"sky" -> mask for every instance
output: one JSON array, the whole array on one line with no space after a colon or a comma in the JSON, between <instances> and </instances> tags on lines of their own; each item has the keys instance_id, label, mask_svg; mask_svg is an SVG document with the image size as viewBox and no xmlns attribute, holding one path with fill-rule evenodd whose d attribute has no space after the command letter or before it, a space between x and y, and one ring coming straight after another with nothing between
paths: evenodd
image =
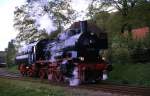
<instances>
[{"instance_id":1,"label":"sky","mask_svg":"<svg viewBox=\"0 0 150 96\"><path fill-rule=\"evenodd\" d=\"M0 51L4 51L4 49L8 46L8 42L12 39L16 37L17 33L14 29L13 26L13 12L15 8L15 6L19 6L19 5L23 4L24 0L0 0Z\"/></svg>"},{"instance_id":2,"label":"sky","mask_svg":"<svg viewBox=\"0 0 150 96\"><path fill-rule=\"evenodd\" d=\"M13 28L13 15L14 17L13 13L15 9L16 6L19 6L25 3L25 0L0 0L0 51L4 51L5 49L6 47L7 49L8 43L10 40L15 38L18 32ZM88 5L88 4L87 0L71 0L73 1L72 6L74 9L80 11L78 12L85 11ZM83 20L84 14L80 14L82 15L80 19L79 17L78 20Z\"/></svg>"}]
</instances>

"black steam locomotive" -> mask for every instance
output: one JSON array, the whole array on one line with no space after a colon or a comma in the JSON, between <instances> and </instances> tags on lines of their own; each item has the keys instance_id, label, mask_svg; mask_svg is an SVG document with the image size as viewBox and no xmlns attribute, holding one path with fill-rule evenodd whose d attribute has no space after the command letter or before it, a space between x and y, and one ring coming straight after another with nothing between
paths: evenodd
<instances>
[{"instance_id":1,"label":"black steam locomotive","mask_svg":"<svg viewBox=\"0 0 150 96\"><path fill-rule=\"evenodd\" d=\"M103 79L103 73L105 73L110 69L107 63L104 59L100 54L102 50L107 50L108 46L107 41L107 35L106 33L101 31L98 36L94 31L99 28L94 26L87 23L87 21L81 21L73 24L70 28L59 34L55 40L50 40L46 39L26 45L23 47L18 51L18 55L16 57L16 63L19 64L19 69L22 74L22 75L26 75L33 76L37 75L42 79L46 77L50 80L54 80L59 81L65 80L66 77L70 78L70 84L72 85L84 82L94 81Z\"/></svg>"}]
</instances>

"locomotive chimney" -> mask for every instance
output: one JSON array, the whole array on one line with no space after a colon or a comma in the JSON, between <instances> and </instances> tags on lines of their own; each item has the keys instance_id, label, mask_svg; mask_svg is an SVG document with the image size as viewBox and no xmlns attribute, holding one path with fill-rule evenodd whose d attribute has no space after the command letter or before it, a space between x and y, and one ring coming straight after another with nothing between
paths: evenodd
<instances>
[{"instance_id":1,"label":"locomotive chimney","mask_svg":"<svg viewBox=\"0 0 150 96\"><path fill-rule=\"evenodd\" d=\"M80 21L80 28L81 32L87 32L87 21Z\"/></svg>"}]
</instances>

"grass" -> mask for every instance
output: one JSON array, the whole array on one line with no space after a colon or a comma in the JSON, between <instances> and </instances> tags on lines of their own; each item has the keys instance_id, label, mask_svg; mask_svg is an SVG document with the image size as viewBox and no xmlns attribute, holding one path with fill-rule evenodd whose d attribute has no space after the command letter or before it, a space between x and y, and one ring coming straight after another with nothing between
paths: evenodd
<instances>
[{"instance_id":1,"label":"grass","mask_svg":"<svg viewBox=\"0 0 150 96\"><path fill-rule=\"evenodd\" d=\"M4 82L2 83L0 83L0 94L1 94L0 96L65 96L65 92L58 87L55 87L54 89L54 87L43 84L34 83L22 81L13 80L1 79L0 78L0 82Z\"/></svg>"},{"instance_id":2,"label":"grass","mask_svg":"<svg viewBox=\"0 0 150 96\"><path fill-rule=\"evenodd\" d=\"M148 86L150 87L150 64L113 64L114 69L113 70L109 75L110 78L107 80L110 81L121 84L137 85L144 86Z\"/></svg>"},{"instance_id":3,"label":"grass","mask_svg":"<svg viewBox=\"0 0 150 96\"><path fill-rule=\"evenodd\" d=\"M100 93L103 96L111 96L114 94L108 93L104 93L97 91L97 92L90 90L81 89L77 89L69 87L61 87L48 84L45 84L37 82L22 81L16 80L12 80L8 79L0 78L0 96L100 96ZM115 93L114 96L116 96Z\"/></svg>"}]
</instances>

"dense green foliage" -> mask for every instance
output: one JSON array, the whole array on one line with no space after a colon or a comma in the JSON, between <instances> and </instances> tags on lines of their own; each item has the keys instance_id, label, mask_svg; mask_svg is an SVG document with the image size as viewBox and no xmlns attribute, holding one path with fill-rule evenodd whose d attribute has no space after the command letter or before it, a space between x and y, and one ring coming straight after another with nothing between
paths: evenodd
<instances>
[{"instance_id":1,"label":"dense green foliage","mask_svg":"<svg viewBox=\"0 0 150 96\"><path fill-rule=\"evenodd\" d=\"M88 14L91 18L92 21L96 23L99 27L108 33L109 45L110 51L111 51L110 55L113 62L119 62L123 63L134 61L132 57L132 55L137 53L140 52L136 49L138 48L142 49L149 48L149 44L150 38L149 40L149 35L148 33L147 37L141 40L133 40L131 30L133 29L142 27L147 26L149 27L150 23L150 12L148 11L150 8L150 2L146 0L90 0L92 1L89 6L89 10ZM111 12L112 10L109 11L110 6L114 6L113 7L118 10L115 12ZM124 33L126 33L129 35L124 36ZM139 58L135 58L138 59L135 61L138 61ZM145 53L140 53L143 54Z\"/></svg>"},{"instance_id":2,"label":"dense green foliage","mask_svg":"<svg viewBox=\"0 0 150 96\"><path fill-rule=\"evenodd\" d=\"M92 17L96 14L100 12L106 11L109 12L113 12L111 11L115 9L119 12L117 12L120 17L119 17L121 20L121 25L120 25L121 27L119 31L120 32L129 31L129 33L132 29L133 26L133 29L136 24L137 26L137 27L145 25L149 25L147 21L145 21L150 19L146 17L149 17L150 15L148 13L150 3L149 0L91 0L91 2L88 9L89 9L88 15ZM109 9L111 9L110 7L115 8L111 10Z\"/></svg>"},{"instance_id":3,"label":"dense green foliage","mask_svg":"<svg viewBox=\"0 0 150 96\"><path fill-rule=\"evenodd\" d=\"M136 64L125 64L119 63L121 64L113 64L114 70L111 72L110 72L108 81L115 82L113 83L120 84L124 84L135 85L146 86L150 86L150 75L149 77L150 71L150 64L144 64L140 63Z\"/></svg>"},{"instance_id":4,"label":"dense green foliage","mask_svg":"<svg viewBox=\"0 0 150 96\"><path fill-rule=\"evenodd\" d=\"M74 13L75 13L75 10L73 10L71 4L70 6L71 1L69 0L53 0L49 1L49 2L48 6L46 10L49 14L50 13L51 18L55 24L57 28L58 31L61 32L62 32L65 25L69 23L70 23L75 20L76 16Z\"/></svg>"},{"instance_id":5,"label":"dense green foliage","mask_svg":"<svg viewBox=\"0 0 150 96\"><path fill-rule=\"evenodd\" d=\"M6 63L6 52L4 51L0 51L0 63Z\"/></svg>"},{"instance_id":6,"label":"dense green foliage","mask_svg":"<svg viewBox=\"0 0 150 96\"><path fill-rule=\"evenodd\" d=\"M4 51L6 51L6 62L8 67L9 67L15 64L15 59L16 51L14 43L14 40L11 40L8 44L8 48Z\"/></svg>"}]
</instances>

